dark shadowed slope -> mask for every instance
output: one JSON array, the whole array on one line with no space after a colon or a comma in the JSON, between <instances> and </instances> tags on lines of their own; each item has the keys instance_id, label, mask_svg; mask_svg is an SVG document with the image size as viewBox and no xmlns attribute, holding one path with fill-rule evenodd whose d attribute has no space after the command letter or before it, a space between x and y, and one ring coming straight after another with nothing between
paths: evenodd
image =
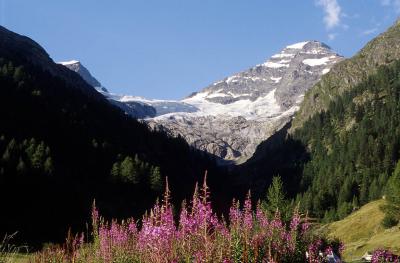
<instances>
[{"instance_id":1,"label":"dark shadowed slope","mask_svg":"<svg viewBox=\"0 0 400 263\"><path fill-rule=\"evenodd\" d=\"M209 170L211 186L216 185L215 175L222 179L223 175L217 172L213 158L188 146L183 140L170 138L162 133L150 131L147 126L130 117L109 102L77 74L61 65L55 64L38 44L28 38L0 28L0 204L1 208L0 227L0 236L6 232L19 231L19 238L31 244L39 244L45 241L62 241L70 225L76 231L88 221L90 207L94 197L103 214L112 217L138 216L152 204L162 189L167 175L174 194L173 198L177 203L192 193L195 182L201 179L205 170Z\"/></svg>"}]
</instances>

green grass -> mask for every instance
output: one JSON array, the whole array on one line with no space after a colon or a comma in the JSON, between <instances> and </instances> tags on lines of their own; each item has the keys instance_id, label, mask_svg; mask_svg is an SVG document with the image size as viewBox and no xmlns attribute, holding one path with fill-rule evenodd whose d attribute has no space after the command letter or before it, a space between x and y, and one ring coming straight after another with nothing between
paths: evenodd
<instances>
[{"instance_id":1,"label":"green grass","mask_svg":"<svg viewBox=\"0 0 400 263\"><path fill-rule=\"evenodd\" d=\"M13 239L17 233L16 231L16 233L9 235L5 235L5 237L1 240L0 241L0 263L28 263L29 256L30 255L22 252L28 252L27 247L19 247L12 244Z\"/></svg>"},{"instance_id":2,"label":"green grass","mask_svg":"<svg viewBox=\"0 0 400 263\"><path fill-rule=\"evenodd\" d=\"M320 229L330 237L334 237L338 238L344 242L346 248L343 255L345 260L352 261L360 258L366 252L381 248L389 249L396 254L400 254L400 225L389 229L385 229L381 226L381 222L384 216L383 212L379 208L384 204L385 200L378 200L367 204L344 219L324 226Z\"/></svg>"},{"instance_id":3,"label":"green grass","mask_svg":"<svg viewBox=\"0 0 400 263\"><path fill-rule=\"evenodd\" d=\"M10 261L8 262L17 263L29 263L29 258L31 257L27 254L17 254L19 253L15 254L10 257Z\"/></svg>"}]
</instances>

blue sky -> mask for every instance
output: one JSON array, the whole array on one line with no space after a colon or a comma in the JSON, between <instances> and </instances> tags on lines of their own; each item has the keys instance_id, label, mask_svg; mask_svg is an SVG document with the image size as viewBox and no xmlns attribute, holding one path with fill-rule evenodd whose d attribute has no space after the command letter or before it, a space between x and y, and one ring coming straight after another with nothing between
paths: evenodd
<instances>
[{"instance_id":1,"label":"blue sky","mask_svg":"<svg viewBox=\"0 0 400 263\"><path fill-rule=\"evenodd\" d=\"M31 37L44 47L55 61L60 61L76 59L81 61L104 86L114 93L138 95L150 98L179 99L216 81L239 71L260 63L289 44L306 40L319 40L326 43L339 53L347 57L351 56L367 42L393 24L400 12L400 0L208 0L148 0L144 1L132 0L70 0L66 1L44 0L0 0L0 24L16 32Z\"/></svg>"}]
</instances>

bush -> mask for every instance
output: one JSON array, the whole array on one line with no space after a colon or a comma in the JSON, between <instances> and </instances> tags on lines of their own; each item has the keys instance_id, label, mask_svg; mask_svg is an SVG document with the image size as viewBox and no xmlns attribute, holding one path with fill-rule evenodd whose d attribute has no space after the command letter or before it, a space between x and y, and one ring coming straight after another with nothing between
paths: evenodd
<instances>
[{"instance_id":1,"label":"bush","mask_svg":"<svg viewBox=\"0 0 400 263\"><path fill-rule=\"evenodd\" d=\"M398 220L390 215L385 215L384 219L382 221L382 226L387 229L388 228L390 228L397 225L399 222Z\"/></svg>"}]
</instances>

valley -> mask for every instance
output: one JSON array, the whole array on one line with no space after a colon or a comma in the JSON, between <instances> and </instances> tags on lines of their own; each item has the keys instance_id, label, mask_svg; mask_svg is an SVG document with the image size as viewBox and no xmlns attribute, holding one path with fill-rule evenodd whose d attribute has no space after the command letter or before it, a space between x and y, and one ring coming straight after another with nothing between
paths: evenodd
<instances>
[{"instance_id":1,"label":"valley","mask_svg":"<svg viewBox=\"0 0 400 263\"><path fill-rule=\"evenodd\" d=\"M65 61L56 62L46 49L32 38L0 26L0 205L0 239L0 262L61 262L153 262L157 263L210 262L236 263L281 262L358 262L367 251L372 262L398 262L400 249L400 20L396 20L389 28L372 38L352 56L346 58L321 41L311 40L286 44L264 61L212 82L180 99L148 98L132 91L137 87L126 87L127 92L114 92L122 88L103 85L101 80L116 71L110 67L105 75L92 75L92 69L85 67L86 61L70 55ZM331 35L328 43L334 43L335 36Z\"/></svg>"}]
</instances>

